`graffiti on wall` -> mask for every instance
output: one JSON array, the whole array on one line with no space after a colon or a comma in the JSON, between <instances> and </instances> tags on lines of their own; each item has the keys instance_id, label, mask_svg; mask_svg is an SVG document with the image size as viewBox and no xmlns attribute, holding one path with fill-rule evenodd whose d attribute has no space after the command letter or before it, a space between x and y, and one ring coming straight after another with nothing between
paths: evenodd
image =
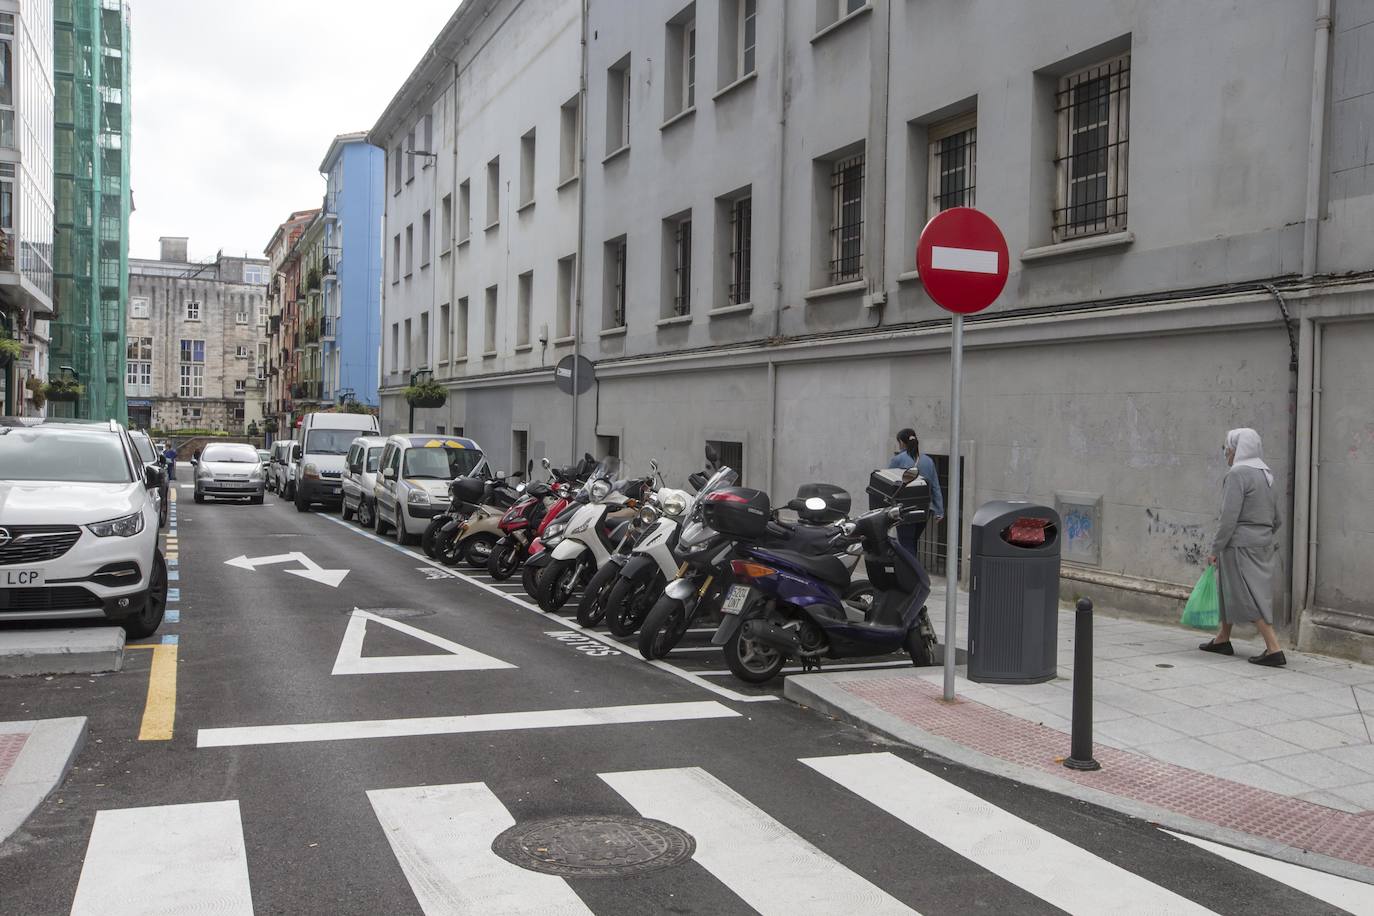
<instances>
[{"instance_id":1,"label":"graffiti on wall","mask_svg":"<svg viewBox=\"0 0 1374 916\"><path fill-rule=\"evenodd\" d=\"M1160 510L1147 508L1145 512L1147 534L1155 538L1163 538L1167 541L1170 552L1192 566L1203 566L1206 557L1208 535L1204 526L1195 523L1176 520L1168 517Z\"/></svg>"},{"instance_id":2,"label":"graffiti on wall","mask_svg":"<svg viewBox=\"0 0 1374 916\"><path fill-rule=\"evenodd\" d=\"M1101 565L1101 543L1100 539L1102 502L1100 494L1076 493L1056 493L1056 508L1059 513L1063 527L1063 559L1070 562L1088 565Z\"/></svg>"}]
</instances>

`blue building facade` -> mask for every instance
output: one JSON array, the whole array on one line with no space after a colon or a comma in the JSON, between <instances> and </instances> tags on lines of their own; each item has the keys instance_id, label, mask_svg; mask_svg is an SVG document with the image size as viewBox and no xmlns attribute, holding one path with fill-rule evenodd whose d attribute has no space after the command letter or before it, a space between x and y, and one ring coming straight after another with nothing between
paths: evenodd
<instances>
[{"instance_id":1,"label":"blue building facade","mask_svg":"<svg viewBox=\"0 0 1374 916\"><path fill-rule=\"evenodd\" d=\"M365 131L336 136L319 168L326 179L326 191L321 217L324 223L323 315L321 339L323 391L340 404L349 398L370 406L378 406L381 332L382 228L385 152L367 143Z\"/></svg>"}]
</instances>

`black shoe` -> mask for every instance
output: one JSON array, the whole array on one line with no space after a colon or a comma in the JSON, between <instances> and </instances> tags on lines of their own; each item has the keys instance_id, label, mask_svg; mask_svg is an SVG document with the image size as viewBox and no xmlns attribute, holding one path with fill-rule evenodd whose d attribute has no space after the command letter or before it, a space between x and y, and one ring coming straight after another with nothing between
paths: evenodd
<instances>
[{"instance_id":1,"label":"black shoe","mask_svg":"<svg viewBox=\"0 0 1374 916\"><path fill-rule=\"evenodd\" d=\"M1206 652L1210 652L1230 656L1235 655L1234 650L1230 641L1219 643L1212 639L1207 642L1199 645L1199 650Z\"/></svg>"},{"instance_id":2,"label":"black shoe","mask_svg":"<svg viewBox=\"0 0 1374 916\"><path fill-rule=\"evenodd\" d=\"M1283 651L1279 650L1274 652L1265 652L1253 657L1249 658L1249 662L1253 664L1270 667L1282 667L1286 665L1286 658Z\"/></svg>"}]
</instances>

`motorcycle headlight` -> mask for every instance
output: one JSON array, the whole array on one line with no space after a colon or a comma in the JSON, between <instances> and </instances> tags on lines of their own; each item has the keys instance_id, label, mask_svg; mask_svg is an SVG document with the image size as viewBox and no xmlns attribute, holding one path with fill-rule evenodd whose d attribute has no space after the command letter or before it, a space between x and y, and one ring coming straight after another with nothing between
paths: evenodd
<instances>
[{"instance_id":1,"label":"motorcycle headlight","mask_svg":"<svg viewBox=\"0 0 1374 916\"><path fill-rule=\"evenodd\" d=\"M407 498L407 502L412 505L419 504L427 504L431 501L428 494L425 490L418 488L412 488L408 491Z\"/></svg>"},{"instance_id":2,"label":"motorcycle headlight","mask_svg":"<svg viewBox=\"0 0 1374 916\"><path fill-rule=\"evenodd\" d=\"M594 501L600 501L605 499L610 493L612 488L610 483L603 479L599 479L592 483L588 493Z\"/></svg>"},{"instance_id":3,"label":"motorcycle headlight","mask_svg":"<svg viewBox=\"0 0 1374 916\"><path fill-rule=\"evenodd\" d=\"M653 523L659 518L659 510L654 505L646 504L640 508L638 515L638 519L641 524L648 525Z\"/></svg>"},{"instance_id":4,"label":"motorcycle headlight","mask_svg":"<svg viewBox=\"0 0 1374 916\"><path fill-rule=\"evenodd\" d=\"M143 514L139 512L109 520L87 525L86 528L97 537L131 537L138 534L143 530L145 522Z\"/></svg>"},{"instance_id":5,"label":"motorcycle headlight","mask_svg":"<svg viewBox=\"0 0 1374 916\"><path fill-rule=\"evenodd\" d=\"M663 510L669 516L675 518L684 514L687 508L687 501L681 494L673 493L665 496L662 500Z\"/></svg>"},{"instance_id":6,"label":"motorcycle headlight","mask_svg":"<svg viewBox=\"0 0 1374 916\"><path fill-rule=\"evenodd\" d=\"M550 525L545 531L542 539L546 544L554 538L561 538L567 526L566 523L556 523Z\"/></svg>"}]
</instances>

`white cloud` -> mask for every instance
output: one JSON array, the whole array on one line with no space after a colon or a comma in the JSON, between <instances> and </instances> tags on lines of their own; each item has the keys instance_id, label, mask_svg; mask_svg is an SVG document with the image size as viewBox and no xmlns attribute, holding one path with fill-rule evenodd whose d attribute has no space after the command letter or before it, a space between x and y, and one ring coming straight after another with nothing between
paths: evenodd
<instances>
[{"instance_id":1,"label":"white cloud","mask_svg":"<svg viewBox=\"0 0 1374 916\"><path fill-rule=\"evenodd\" d=\"M217 251L258 256L279 223L292 211L319 206L324 187L317 168L335 134L369 129L458 5L457 0L404 0L382 5L361 0L131 0L132 185L136 210L131 219L131 256L157 257L159 236L189 236L192 259L212 257Z\"/></svg>"}]
</instances>

